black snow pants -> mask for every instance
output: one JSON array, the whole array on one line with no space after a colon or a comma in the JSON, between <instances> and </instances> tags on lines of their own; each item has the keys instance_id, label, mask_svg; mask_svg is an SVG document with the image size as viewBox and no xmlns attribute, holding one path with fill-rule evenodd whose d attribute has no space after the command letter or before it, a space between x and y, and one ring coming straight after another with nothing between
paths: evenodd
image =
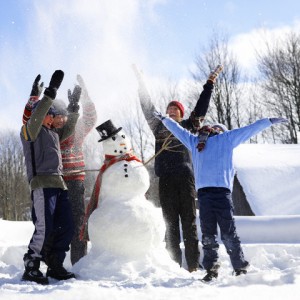
<instances>
[{"instance_id":1,"label":"black snow pants","mask_svg":"<svg viewBox=\"0 0 300 300\"><path fill-rule=\"evenodd\" d=\"M71 242L71 249L70 254L72 266L81 259L81 258L87 254L87 242L79 240L79 234L81 226L83 223L83 219L85 214L84 195L85 190L84 186L84 182L79 180L68 180L66 182L68 189L69 197L71 206L74 225L74 234L73 238Z\"/></svg>"},{"instance_id":2,"label":"black snow pants","mask_svg":"<svg viewBox=\"0 0 300 300\"><path fill-rule=\"evenodd\" d=\"M165 237L166 247L172 259L182 266L182 253L180 247L181 238L180 229L180 220L182 229L184 246L185 246L185 256L188 268L190 269L199 267L199 256L198 239L196 221L196 207L195 198L194 177L188 174L183 176L176 174L171 176L163 176L159 178L159 190L160 202L166 227L166 232Z\"/></svg>"},{"instance_id":3,"label":"black snow pants","mask_svg":"<svg viewBox=\"0 0 300 300\"><path fill-rule=\"evenodd\" d=\"M229 256L234 269L242 268L248 264L244 257L244 254L241 247L241 243L236 231L235 221L233 215L233 205L231 193L229 189L220 187L208 187L206 188L202 188L198 190L198 198L200 214L200 222L202 234L202 241L204 254L203 263L203 267L207 270L211 269L217 262L219 257L218 254L219 245L216 239L217 235L217 228L219 225L222 240Z\"/></svg>"}]
</instances>

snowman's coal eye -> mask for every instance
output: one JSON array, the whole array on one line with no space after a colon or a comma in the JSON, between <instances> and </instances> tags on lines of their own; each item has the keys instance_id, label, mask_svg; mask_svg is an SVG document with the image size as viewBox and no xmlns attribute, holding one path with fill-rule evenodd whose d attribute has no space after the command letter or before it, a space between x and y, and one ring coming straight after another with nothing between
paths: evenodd
<instances>
[{"instance_id":1,"label":"snowman's coal eye","mask_svg":"<svg viewBox=\"0 0 300 300\"><path fill-rule=\"evenodd\" d=\"M121 137L125 139L125 135L121 135Z\"/></svg>"},{"instance_id":2,"label":"snowman's coal eye","mask_svg":"<svg viewBox=\"0 0 300 300\"><path fill-rule=\"evenodd\" d=\"M116 139L115 135L114 137L113 135L112 140L115 141Z\"/></svg>"}]
</instances>

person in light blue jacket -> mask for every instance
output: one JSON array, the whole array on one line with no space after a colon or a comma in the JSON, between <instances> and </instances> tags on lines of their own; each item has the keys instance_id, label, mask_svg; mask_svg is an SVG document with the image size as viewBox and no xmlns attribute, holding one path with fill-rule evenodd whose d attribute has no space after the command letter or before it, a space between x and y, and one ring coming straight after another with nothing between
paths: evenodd
<instances>
[{"instance_id":1,"label":"person in light blue jacket","mask_svg":"<svg viewBox=\"0 0 300 300\"><path fill-rule=\"evenodd\" d=\"M202 242L204 255L203 260L203 267L206 269L207 273L203 280L208 281L218 277L218 270L220 266L218 262L218 250L219 246L216 239L217 233L217 226L219 226L222 240L229 256L235 273L235 275L245 274L249 264L245 259L241 246L241 243L236 231L235 221L233 215L232 191L234 175L235 171L233 165L233 149L273 124L287 122L285 118L267 118L259 120L247 126L229 131L223 124L217 124L210 126L205 126L200 129L197 135L191 133L183 128L167 116L163 116L160 112L154 112L155 116L162 121L166 128L189 149L192 155L192 159L195 179L195 185L198 196L200 216L200 223L202 234Z\"/></svg>"}]
</instances>

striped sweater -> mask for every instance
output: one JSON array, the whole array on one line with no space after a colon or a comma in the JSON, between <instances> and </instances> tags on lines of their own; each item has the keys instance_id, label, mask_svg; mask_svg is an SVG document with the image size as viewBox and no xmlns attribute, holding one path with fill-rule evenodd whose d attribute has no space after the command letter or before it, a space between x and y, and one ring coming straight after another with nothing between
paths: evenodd
<instances>
[{"instance_id":1,"label":"striped sweater","mask_svg":"<svg viewBox=\"0 0 300 300\"><path fill-rule=\"evenodd\" d=\"M97 119L97 115L94 103L88 98L82 100L81 98L83 115L77 122L74 134L60 144L62 156L62 160L64 173L64 181L73 180L79 180L83 181L85 177L85 171L84 173L85 166L83 150L83 144L84 140L87 135L93 128L96 123Z\"/></svg>"}]
</instances>

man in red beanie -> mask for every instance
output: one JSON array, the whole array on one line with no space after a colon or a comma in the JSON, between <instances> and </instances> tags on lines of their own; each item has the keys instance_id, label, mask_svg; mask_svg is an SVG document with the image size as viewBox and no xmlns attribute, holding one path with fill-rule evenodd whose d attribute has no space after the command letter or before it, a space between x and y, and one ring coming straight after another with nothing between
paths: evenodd
<instances>
[{"instance_id":1,"label":"man in red beanie","mask_svg":"<svg viewBox=\"0 0 300 300\"><path fill-rule=\"evenodd\" d=\"M184 106L178 101L174 100L170 102L167 107L167 112L171 118L179 122L180 122L184 115Z\"/></svg>"},{"instance_id":2,"label":"man in red beanie","mask_svg":"<svg viewBox=\"0 0 300 300\"><path fill-rule=\"evenodd\" d=\"M144 83L140 72L134 66L134 70L139 84L139 96L142 109L146 119L155 137L155 173L159 178L159 197L166 228L165 240L167 249L172 259L182 267L182 252L180 246L181 239L180 226L180 220L182 226L183 240L185 248L185 255L188 271L193 272L199 268L199 257L198 238L196 222L196 205L195 201L196 195L194 184L194 178L191 159L189 152L167 129L153 114L156 110ZM187 119L183 119L184 115L184 106L178 101L172 101L168 104L166 112L172 119L176 121L183 127L193 132L197 131L205 117L208 107L215 81L223 66L219 65L210 75L201 93L194 110Z\"/></svg>"}]
</instances>

